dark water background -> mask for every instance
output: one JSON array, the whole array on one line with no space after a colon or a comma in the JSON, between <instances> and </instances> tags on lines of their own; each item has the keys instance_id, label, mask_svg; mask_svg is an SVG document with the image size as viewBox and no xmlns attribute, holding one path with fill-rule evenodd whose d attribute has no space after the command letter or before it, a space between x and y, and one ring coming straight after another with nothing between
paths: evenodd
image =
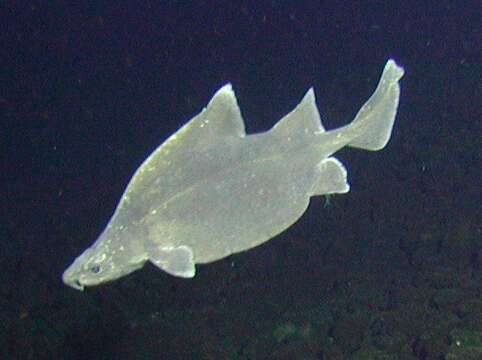
<instances>
[{"instance_id":1,"label":"dark water background","mask_svg":"<svg viewBox=\"0 0 482 360\"><path fill-rule=\"evenodd\" d=\"M0 359L482 359L481 143L482 61L481 2L475 1L350 2L346 1L262 1L239 3L223 1L177 1L79 2L61 5L38 1L6 1L1 4L0 122L1 186ZM228 81L233 83L248 132L265 131L297 104L309 86L314 86L324 125L329 129L348 123L373 90L389 56L405 67L399 111L391 141L384 151L373 153L347 148L336 155L347 166L352 192L330 198L329 207L323 197L313 199L307 213L293 226L263 246L199 268L193 280L174 279L150 266L113 283L79 292L62 285L60 274L91 243L105 226L132 173L152 150L206 105L215 90Z\"/></svg>"}]
</instances>

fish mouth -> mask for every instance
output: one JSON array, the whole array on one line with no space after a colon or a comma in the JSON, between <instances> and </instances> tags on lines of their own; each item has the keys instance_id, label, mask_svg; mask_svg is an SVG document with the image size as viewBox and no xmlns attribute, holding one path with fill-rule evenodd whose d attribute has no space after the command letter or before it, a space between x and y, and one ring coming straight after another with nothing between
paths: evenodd
<instances>
[{"instance_id":1,"label":"fish mouth","mask_svg":"<svg viewBox=\"0 0 482 360\"><path fill-rule=\"evenodd\" d=\"M83 291L85 287L85 285L81 282L80 278L75 276L75 274L73 274L67 270L68 271L65 271L62 277L63 282L68 286L69 286L77 290Z\"/></svg>"},{"instance_id":2,"label":"fish mouth","mask_svg":"<svg viewBox=\"0 0 482 360\"><path fill-rule=\"evenodd\" d=\"M66 284L77 290L84 291L85 286L78 280L74 280Z\"/></svg>"},{"instance_id":3,"label":"fish mouth","mask_svg":"<svg viewBox=\"0 0 482 360\"><path fill-rule=\"evenodd\" d=\"M81 281L77 279L73 280L65 280L64 278L64 283L68 286L69 286L77 290L84 291L85 285L80 282Z\"/></svg>"}]
</instances>

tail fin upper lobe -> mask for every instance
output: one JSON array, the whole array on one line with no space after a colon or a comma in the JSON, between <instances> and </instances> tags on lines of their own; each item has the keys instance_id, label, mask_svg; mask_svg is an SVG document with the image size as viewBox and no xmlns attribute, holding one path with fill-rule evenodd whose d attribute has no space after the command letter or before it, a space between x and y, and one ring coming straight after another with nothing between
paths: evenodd
<instances>
[{"instance_id":1,"label":"tail fin upper lobe","mask_svg":"<svg viewBox=\"0 0 482 360\"><path fill-rule=\"evenodd\" d=\"M384 148L390 138L399 101L400 87L398 82L404 73L404 70L393 61L395 60L389 59L385 66L379 83L374 93L364 105L360 109L350 126L358 128L356 132L361 134L348 143L349 146L374 151Z\"/></svg>"}]
</instances>

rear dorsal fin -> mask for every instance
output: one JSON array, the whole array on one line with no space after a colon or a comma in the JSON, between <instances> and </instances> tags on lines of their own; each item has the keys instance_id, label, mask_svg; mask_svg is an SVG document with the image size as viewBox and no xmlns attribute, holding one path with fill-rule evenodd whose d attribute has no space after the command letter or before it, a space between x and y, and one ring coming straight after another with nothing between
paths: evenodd
<instances>
[{"instance_id":1,"label":"rear dorsal fin","mask_svg":"<svg viewBox=\"0 0 482 360\"><path fill-rule=\"evenodd\" d=\"M303 98L301 102L297 105L295 109L281 119L271 130L274 135L287 138L288 137L311 135L315 133L320 133L325 131L321 123L320 116L316 104L313 88L310 88Z\"/></svg>"}]
</instances>

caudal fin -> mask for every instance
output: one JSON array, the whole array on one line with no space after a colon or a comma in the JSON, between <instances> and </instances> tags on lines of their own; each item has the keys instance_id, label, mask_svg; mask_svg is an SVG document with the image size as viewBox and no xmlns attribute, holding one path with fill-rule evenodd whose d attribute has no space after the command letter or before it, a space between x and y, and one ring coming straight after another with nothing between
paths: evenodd
<instances>
[{"instance_id":1,"label":"caudal fin","mask_svg":"<svg viewBox=\"0 0 482 360\"><path fill-rule=\"evenodd\" d=\"M403 76L404 72L403 68L397 65L394 60L389 59L384 68L381 78L375 91L369 99L361 108L353 121L350 125L353 129L357 128L355 132L361 134L354 138L348 145L352 147L375 151L384 148L390 139L396 113L398 107L400 91L399 80Z\"/></svg>"}]
</instances>

